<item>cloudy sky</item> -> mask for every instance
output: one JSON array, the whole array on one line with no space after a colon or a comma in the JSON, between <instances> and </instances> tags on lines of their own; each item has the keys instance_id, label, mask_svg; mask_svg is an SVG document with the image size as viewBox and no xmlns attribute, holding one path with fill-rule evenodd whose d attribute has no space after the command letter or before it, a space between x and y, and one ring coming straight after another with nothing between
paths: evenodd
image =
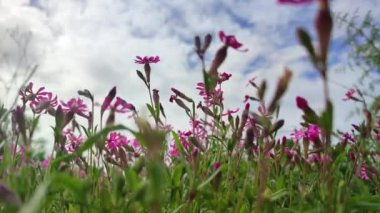
<instances>
[{"instance_id":1,"label":"cloudy sky","mask_svg":"<svg viewBox=\"0 0 380 213\"><path fill-rule=\"evenodd\" d=\"M316 110L320 110L323 106L322 84L306 57L304 49L298 45L294 32L296 27L301 26L309 30L315 39L312 22L316 11L316 4L295 7L291 6L278 5L275 0L195 0L191 1L179 0L62 0L0 0L0 76L3 83L8 81L15 70L23 71L38 63L38 69L32 80L38 86L43 86L57 94L60 100L67 100L72 97L76 97L76 90L86 88L93 92L97 100L101 101L112 86L117 86L119 95L136 106L142 111L143 106L149 99L143 84L136 75L136 69L142 70L141 65L134 64L135 55L145 56L158 55L161 59L160 63L152 65L152 86L158 89L168 117L168 123L175 124L175 128L186 128L185 114L180 109L169 102L170 88L174 87L193 97L197 96L196 83L202 81L201 66L194 52L193 39L195 35L203 36L208 33L213 34L213 42L208 52L207 64L221 44L217 36L218 30L223 30L228 34L233 34L249 51L244 53L231 50L220 71L231 73L232 77L224 86L227 107L233 109L243 106L244 94L254 94L252 89L245 86L249 79L257 75L257 83L266 78L269 84L268 100L278 78L286 66L294 72L292 82L287 93L282 101L283 105L279 116L286 119L285 131L292 131L300 120L301 112L295 108L295 96L305 96ZM347 120L350 111L359 105L341 101L347 88L351 87L356 81L361 72L341 71L347 64L347 49L342 45L345 37L344 28L335 27L330 64L331 91L335 106L335 128L348 129L348 123L356 119ZM333 13L355 13L361 17L373 8L379 8L380 0L333 0L332 5ZM3 86L0 91L3 102L10 103L14 97L11 92L4 95L6 90ZM375 20L380 19L380 11L376 10L371 12ZM20 82L14 81L9 85L16 88Z\"/></svg>"}]
</instances>

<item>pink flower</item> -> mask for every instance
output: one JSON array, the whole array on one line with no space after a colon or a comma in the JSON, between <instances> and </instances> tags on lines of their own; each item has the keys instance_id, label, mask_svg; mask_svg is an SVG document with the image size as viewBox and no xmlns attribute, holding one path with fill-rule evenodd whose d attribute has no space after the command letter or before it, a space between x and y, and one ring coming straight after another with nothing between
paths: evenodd
<instances>
[{"instance_id":1,"label":"pink flower","mask_svg":"<svg viewBox=\"0 0 380 213\"><path fill-rule=\"evenodd\" d=\"M313 0L278 0L278 3L281 4L292 4L296 5L301 4L307 4L313 2Z\"/></svg>"},{"instance_id":2,"label":"pink flower","mask_svg":"<svg viewBox=\"0 0 380 213\"><path fill-rule=\"evenodd\" d=\"M320 128L316 125L314 124L310 124L308 127L307 131L306 132L307 138L312 141L314 141L318 139L321 132Z\"/></svg>"},{"instance_id":3,"label":"pink flower","mask_svg":"<svg viewBox=\"0 0 380 213\"><path fill-rule=\"evenodd\" d=\"M57 106L57 96L53 96L51 92L48 92L44 91L45 87L41 87L35 92L33 92L33 84L31 81L27 86L21 89L19 93L21 97L21 100L25 103L30 102L30 107L32 108L33 112L38 114L41 113L45 113L49 110Z\"/></svg>"},{"instance_id":4,"label":"pink flower","mask_svg":"<svg viewBox=\"0 0 380 213\"><path fill-rule=\"evenodd\" d=\"M353 88L349 89L345 94L345 98L344 96L342 100L344 101L346 101L350 100L355 99L354 96L354 95L356 92L357 91Z\"/></svg>"},{"instance_id":5,"label":"pink flower","mask_svg":"<svg viewBox=\"0 0 380 213\"><path fill-rule=\"evenodd\" d=\"M84 141L84 140L81 134L80 133L77 137L74 133L70 128L68 128L63 132L63 136L67 137L66 138L66 140L65 149L70 153L75 152Z\"/></svg>"},{"instance_id":6,"label":"pink flower","mask_svg":"<svg viewBox=\"0 0 380 213\"><path fill-rule=\"evenodd\" d=\"M302 97L298 96L296 98L296 104L298 108L302 110L307 110L305 109L309 108L307 100Z\"/></svg>"},{"instance_id":7,"label":"pink flower","mask_svg":"<svg viewBox=\"0 0 380 213\"><path fill-rule=\"evenodd\" d=\"M350 134L351 133L345 132L342 137L343 141L346 142L350 142L348 143L354 144L355 142L355 138Z\"/></svg>"},{"instance_id":8,"label":"pink flower","mask_svg":"<svg viewBox=\"0 0 380 213\"><path fill-rule=\"evenodd\" d=\"M40 96L44 97L46 94L50 93L45 91L44 92L45 87L41 87L35 92L33 92L33 84L31 81L27 86L21 89L19 93L23 102L25 103L29 101L33 101L37 98L42 97Z\"/></svg>"},{"instance_id":9,"label":"pink flower","mask_svg":"<svg viewBox=\"0 0 380 213\"><path fill-rule=\"evenodd\" d=\"M42 164L40 164L42 168L47 168L49 165L52 159L50 155L49 157L45 158L41 163Z\"/></svg>"},{"instance_id":10,"label":"pink flower","mask_svg":"<svg viewBox=\"0 0 380 213\"><path fill-rule=\"evenodd\" d=\"M366 166L364 165L362 165L359 172L359 176L361 179L365 181L369 180L369 179Z\"/></svg>"},{"instance_id":11,"label":"pink flower","mask_svg":"<svg viewBox=\"0 0 380 213\"><path fill-rule=\"evenodd\" d=\"M230 79L232 75L232 74L224 72L220 74L219 77L218 82L221 83Z\"/></svg>"},{"instance_id":12,"label":"pink flower","mask_svg":"<svg viewBox=\"0 0 380 213\"><path fill-rule=\"evenodd\" d=\"M192 134L199 140L205 141L207 139L207 135L208 133L206 129L204 124L203 124L198 120L196 118L189 120L192 130Z\"/></svg>"},{"instance_id":13,"label":"pink flower","mask_svg":"<svg viewBox=\"0 0 380 213\"><path fill-rule=\"evenodd\" d=\"M112 101L116 95L116 86L114 86L109 92L105 98L102 104L101 109L101 114L103 114L105 110L109 107Z\"/></svg>"},{"instance_id":14,"label":"pink flower","mask_svg":"<svg viewBox=\"0 0 380 213\"><path fill-rule=\"evenodd\" d=\"M87 118L89 116L85 115L85 112L87 112L87 106L84 104L82 99L78 98L72 98L66 103L62 101L61 102L63 111L66 113L71 112L75 114L77 114L83 117Z\"/></svg>"},{"instance_id":15,"label":"pink flower","mask_svg":"<svg viewBox=\"0 0 380 213\"><path fill-rule=\"evenodd\" d=\"M128 138L124 136L119 133L115 132L110 133L110 134L106 140L106 147L110 152L114 152L115 151L122 146L127 146L129 143Z\"/></svg>"},{"instance_id":16,"label":"pink flower","mask_svg":"<svg viewBox=\"0 0 380 213\"><path fill-rule=\"evenodd\" d=\"M258 76L254 76L247 82L246 86L252 85L252 86L256 87L256 85L255 81L257 77Z\"/></svg>"},{"instance_id":17,"label":"pink flower","mask_svg":"<svg viewBox=\"0 0 380 213\"><path fill-rule=\"evenodd\" d=\"M146 56L142 57L138 56L135 57L138 59L135 59L135 63L141 64L152 63L158 63L160 60L159 56L149 56L151 57Z\"/></svg>"},{"instance_id":18,"label":"pink flower","mask_svg":"<svg viewBox=\"0 0 380 213\"><path fill-rule=\"evenodd\" d=\"M113 105L111 105L110 109L116 112L123 113L124 113L132 111L135 111L135 107L131 104L126 102L126 101L119 97L116 97L116 100Z\"/></svg>"},{"instance_id":19,"label":"pink flower","mask_svg":"<svg viewBox=\"0 0 380 213\"><path fill-rule=\"evenodd\" d=\"M170 157L174 157L178 158L180 155L180 153L176 144L177 143L173 143L172 145L171 143L169 150L168 149L168 154Z\"/></svg>"},{"instance_id":20,"label":"pink flower","mask_svg":"<svg viewBox=\"0 0 380 213\"><path fill-rule=\"evenodd\" d=\"M221 104L224 100L223 96L223 92L220 87L220 83L219 86L219 88L216 88L212 91L207 92L207 91L203 82L199 82L201 83L197 83L197 85L196 89L199 90L199 95L202 96L203 96L204 104L208 107L214 104L216 105Z\"/></svg>"},{"instance_id":21,"label":"pink flower","mask_svg":"<svg viewBox=\"0 0 380 213\"><path fill-rule=\"evenodd\" d=\"M141 147L141 146L138 140L136 139L134 139L131 144L134 149L135 152L140 152L142 150Z\"/></svg>"},{"instance_id":22,"label":"pink flower","mask_svg":"<svg viewBox=\"0 0 380 213\"><path fill-rule=\"evenodd\" d=\"M318 162L320 159L318 155L319 154L311 154L307 157L309 158L305 161L310 165L314 162Z\"/></svg>"},{"instance_id":23,"label":"pink flower","mask_svg":"<svg viewBox=\"0 0 380 213\"><path fill-rule=\"evenodd\" d=\"M240 108L235 109L237 110L229 110L231 109L227 110L227 112L222 113L222 116L229 116L238 112L239 112Z\"/></svg>"},{"instance_id":24,"label":"pink flower","mask_svg":"<svg viewBox=\"0 0 380 213\"><path fill-rule=\"evenodd\" d=\"M377 133L376 136L376 140L380 142L380 133Z\"/></svg>"},{"instance_id":25,"label":"pink flower","mask_svg":"<svg viewBox=\"0 0 380 213\"><path fill-rule=\"evenodd\" d=\"M48 92L49 93L44 93L44 95L38 95L32 102L31 100L30 107L31 107L33 112L38 114L41 113L45 113L57 106L58 102L57 101L57 96L53 97L52 93Z\"/></svg>"},{"instance_id":26,"label":"pink flower","mask_svg":"<svg viewBox=\"0 0 380 213\"><path fill-rule=\"evenodd\" d=\"M219 169L221 165L219 161L216 161L213 166L214 170L218 170Z\"/></svg>"},{"instance_id":27,"label":"pink flower","mask_svg":"<svg viewBox=\"0 0 380 213\"><path fill-rule=\"evenodd\" d=\"M220 39L226 46L231 47L237 50L242 46L242 44L236 40L235 36L233 35L225 35L224 31L220 31L219 33L219 37ZM242 49L244 50L239 50L242 51L248 51L248 49Z\"/></svg>"},{"instance_id":28,"label":"pink flower","mask_svg":"<svg viewBox=\"0 0 380 213\"><path fill-rule=\"evenodd\" d=\"M294 131L296 132L289 134L292 136L293 140L298 140L302 139L306 137L306 132L301 129L297 130Z\"/></svg>"}]
</instances>

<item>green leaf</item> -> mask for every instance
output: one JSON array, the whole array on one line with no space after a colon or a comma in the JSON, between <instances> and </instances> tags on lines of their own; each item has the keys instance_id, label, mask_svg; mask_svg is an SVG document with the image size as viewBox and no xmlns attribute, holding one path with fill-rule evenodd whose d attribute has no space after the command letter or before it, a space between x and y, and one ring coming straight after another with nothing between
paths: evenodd
<instances>
[{"instance_id":1,"label":"green leaf","mask_svg":"<svg viewBox=\"0 0 380 213\"><path fill-rule=\"evenodd\" d=\"M289 194L289 192L285 189L280 189L279 191L272 193L269 197L270 201L276 201Z\"/></svg>"},{"instance_id":2,"label":"green leaf","mask_svg":"<svg viewBox=\"0 0 380 213\"><path fill-rule=\"evenodd\" d=\"M304 46L308 53L310 58L314 65L315 64L316 64L317 57L316 56L313 44L312 43L311 38L307 31L302 28L298 28L297 30L297 34L299 41L300 42L302 46Z\"/></svg>"},{"instance_id":3,"label":"green leaf","mask_svg":"<svg viewBox=\"0 0 380 213\"><path fill-rule=\"evenodd\" d=\"M182 157L186 156L185 155L185 152L183 148L182 144L178 135L178 134L173 131L172 130L172 135L174 140L176 144L178 149L179 149L181 156Z\"/></svg>"},{"instance_id":4,"label":"green leaf","mask_svg":"<svg viewBox=\"0 0 380 213\"><path fill-rule=\"evenodd\" d=\"M199 185L198 184L197 190L200 191L209 183L218 175L221 170L223 166L222 166L217 170L207 179Z\"/></svg>"},{"instance_id":5,"label":"green leaf","mask_svg":"<svg viewBox=\"0 0 380 213\"><path fill-rule=\"evenodd\" d=\"M67 174L62 174L64 173L56 175L52 178L51 185L56 185L61 186L71 192L71 193L76 200L82 204L85 202L85 197L86 199L85 193L84 186L82 182L78 179L72 176L68 176Z\"/></svg>"},{"instance_id":6,"label":"green leaf","mask_svg":"<svg viewBox=\"0 0 380 213\"><path fill-rule=\"evenodd\" d=\"M46 181L45 181L38 186L34 193L32 197L27 203L23 205L19 212L22 213L35 213L40 212L40 207L43 200L46 194L48 187L49 183Z\"/></svg>"},{"instance_id":7,"label":"green leaf","mask_svg":"<svg viewBox=\"0 0 380 213\"><path fill-rule=\"evenodd\" d=\"M353 197L349 198L346 204L348 205L347 208L347 209L351 209L368 210L380 210L380 197L378 196L362 196L358 197Z\"/></svg>"},{"instance_id":8,"label":"green leaf","mask_svg":"<svg viewBox=\"0 0 380 213\"><path fill-rule=\"evenodd\" d=\"M144 76L141 71L137 70L136 71L136 72L138 76L145 84L146 85L148 86L147 82Z\"/></svg>"},{"instance_id":9,"label":"green leaf","mask_svg":"<svg viewBox=\"0 0 380 213\"><path fill-rule=\"evenodd\" d=\"M325 130L327 134L331 134L333 127L333 107L331 102L329 101L328 100L327 105L326 109L322 112L321 118L320 116L319 123L320 127L324 129Z\"/></svg>"},{"instance_id":10,"label":"green leaf","mask_svg":"<svg viewBox=\"0 0 380 213\"><path fill-rule=\"evenodd\" d=\"M152 117L156 120L157 120L157 114L155 110L150 104L146 104L147 107Z\"/></svg>"},{"instance_id":11,"label":"green leaf","mask_svg":"<svg viewBox=\"0 0 380 213\"><path fill-rule=\"evenodd\" d=\"M177 164L174 170L173 177L173 183L174 187L176 187L180 186L181 182L182 175L183 173L184 167L182 163L178 164Z\"/></svg>"}]
</instances>

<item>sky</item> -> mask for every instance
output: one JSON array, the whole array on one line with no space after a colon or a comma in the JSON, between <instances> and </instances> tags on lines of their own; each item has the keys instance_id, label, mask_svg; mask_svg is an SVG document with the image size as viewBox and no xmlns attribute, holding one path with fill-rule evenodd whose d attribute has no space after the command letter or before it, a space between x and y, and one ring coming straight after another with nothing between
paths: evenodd
<instances>
[{"instance_id":1,"label":"sky","mask_svg":"<svg viewBox=\"0 0 380 213\"><path fill-rule=\"evenodd\" d=\"M216 51L222 44L217 36L220 29L229 35L234 35L250 51L240 52L230 49L226 60L218 71L232 73L232 78L223 85L227 109L243 108L244 95L254 95L255 91L246 85L249 79L255 76L257 84L266 79L268 84L268 94L266 98L269 102L278 78L287 66L293 73L293 78L288 90L281 102L280 118L285 119L284 135L299 127L302 112L295 107L295 96L304 96L318 112L323 109L322 83L310 63L303 48L298 44L295 32L296 27L303 27L309 31L315 40L313 21L317 7L313 4L300 6L278 5L275 0L195 0L191 1L179 0L63 0L59 1L45 0L0 0L0 81L8 83L12 89L8 92L3 86L0 91L2 102L11 103L22 80L8 82L13 72L17 70L21 74L35 65L39 65L37 71L31 80L37 87L42 86L58 95L59 100L65 101L77 96L78 89L88 89L94 94L97 101L101 102L111 88L117 85L118 95L136 106L143 113L147 113L143 106L149 101L146 89L136 74L136 69L144 70L142 66L134 63L135 56L160 56L161 62L152 65L152 87L160 90L160 96L168 118L167 123L173 125L175 129L188 129L186 116L182 109L168 101L171 87L175 87L196 100L200 100L196 90L196 83L202 81L201 65L194 51L193 38L197 35L203 36L209 33L213 36L213 41L207 53L206 64L210 63ZM343 71L347 66L347 48L343 45L345 37L344 28L335 25L329 64L330 90L335 109L335 129L348 130L350 123L358 121L357 117L349 118L349 113L360 105L351 102L341 101L348 88L352 87L360 75L360 71ZM334 14L355 14L361 18L373 8L379 8L380 0L333 0L331 6ZM375 9L372 13L375 20L380 20L380 11ZM256 110L258 105L253 103L251 109ZM47 132L51 128L42 128Z\"/></svg>"}]
</instances>

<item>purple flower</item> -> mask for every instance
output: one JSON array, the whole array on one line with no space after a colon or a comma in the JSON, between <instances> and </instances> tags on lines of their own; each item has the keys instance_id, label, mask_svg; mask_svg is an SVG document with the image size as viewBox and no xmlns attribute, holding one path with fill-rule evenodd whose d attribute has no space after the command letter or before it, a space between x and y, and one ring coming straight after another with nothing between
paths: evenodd
<instances>
[{"instance_id":1,"label":"purple flower","mask_svg":"<svg viewBox=\"0 0 380 213\"><path fill-rule=\"evenodd\" d=\"M293 140L298 140L302 139L306 137L306 132L301 129L297 130L294 131L296 132L289 134L292 136Z\"/></svg>"},{"instance_id":2,"label":"purple flower","mask_svg":"<svg viewBox=\"0 0 380 213\"><path fill-rule=\"evenodd\" d=\"M66 142L65 147L68 152L71 153L75 152L84 141L84 140L81 134L80 133L77 137L74 133L70 128L67 128L63 133L63 134L66 138Z\"/></svg>"},{"instance_id":3,"label":"purple flower","mask_svg":"<svg viewBox=\"0 0 380 213\"><path fill-rule=\"evenodd\" d=\"M231 115L236 113L239 112L240 108L235 109L237 110L229 110L231 109L227 110L227 112L222 113L222 116L231 116Z\"/></svg>"},{"instance_id":4,"label":"purple flower","mask_svg":"<svg viewBox=\"0 0 380 213\"><path fill-rule=\"evenodd\" d=\"M116 112L122 113L126 113L131 111L135 111L135 107L131 104L126 102L126 101L119 97L116 97L116 100L113 105L111 105L110 109Z\"/></svg>"},{"instance_id":5,"label":"purple flower","mask_svg":"<svg viewBox=\"0 0 380 213\"><path fill-rule=\"evenodd\" d=\"M127 146L129 143L128 138L125 136L124 136L117 132L112 132L108 137L106 140L106 147L110 152L114 152L115 151L119 148L123 146Z\"/></svg>"},{"instance_id":6,"label":"purple flower","mask_svg":"<svg viewBox=\"0 0 380 213\"><path fill-rule=\"evenodd\" d=\"M309 155L307 160L305 161L310 165L314 162L318 162L320 159L318 155L319 154L314 154L316 153L312 154Z\"/></svg>"},{"instance_id":7,"label":"purple flower","mask_svg":"<svg viewBox=\"0 0 380 213\"><path fill-rule=\"evenodd\" d=\"M158 63L160 60L159 56L149 56L151 57L146 56L142 57L140 56L136 56L135 63L141 64L152 63Z\"/></svg>"},{"instance_id":8,"label":"purple flower","mask_svg":"<svg viewBox=\"0 0 380 213\"><path fill-rule=\"evenodd\" d=\"M207 91L203 82L199 82L201 83L197 83L197 85L196 89L199 90L199 95L203 97L204 103L207 107L211 106L213 104L217 105L222 103L224 100L223 96L223 92L220 87L219 85L219 88L216 88L212 91Z\"/></svg>"},{"instance_id":9,"label":"purple flower","mask_svg":"<svg viewBox=\"0 0 380 213\"><path fill-rule=\"evenodd\" d=\"M346 101L355 99L354 95L356 92L357 91L353 88L349 89L345 94L345 97L342 98L343 101Z\"/></svg>"},{"instance_id":10,"label":"purple flower","mask_svg":"<svg viewBox=\"0 0 380 213\"><path fill-rule=\"evenodd\" d=\"M307 131L306 132L307 138L312 141L314 141L318 139L321 132L320 128L316 125L314 124L310 124L308 127Z\"/></svg>"},{"instance_id":11,"label":"purple flower","mask_svg":"<svg viewBox=\"0 0 380 213\"><path fill-rule=\"evenodd\" d=\"M213 166L214 170L218 170L219 169L221 165L219 161L216 161Z\"/></svg>"},{"instance_id":12,"label":"purple flower","mask_svg":"<svg viewBox=\"0 0 380 213\"><path fill-rule=\"evenodd\" d=\"M351 133L345 132L342 137L343 141L346 142L350 142L348 143L354 144L355 142L355 138L350 134Z\"/></svg>"},{"instance_id":13,"label":"purple flower","mask_svg":"<svg viewBox=\"0 0 380 213\"><path fill-rule=\"evenodd\" d=\"M25 103L29 101L33 101L37 98L41 96L44 96L49 93L45 91L44 92L45 87L41 87L35 92L33 92L33 84L31 81L27 86L21 89L19 93L23 102Z\"/></svg>"},{"instance_id":14,"label":"purple flower","mask_svg":"<svg viewBox=\"0 0 380 213\"><path fill-rule=\"evenodd\" d=\"M52 159L50 155L49 157L45 158L40 164L42 168L47 168L49 166Z\"/></svg>"},{"instance_id":15,"label":"purple flower","mask_svg":"<svg viewBox=\"0 0 380 213\"><path fill-rule=\"evenodd\" d=\"M361 179L365 181L369 180L369 179L366 166L364 165L362 165L359 172L359 176Z\"/></svg>"},{"instance_id":16,"label":"purple flower","mask_svg":"<svg viewBox=\"0 0 380 213\"><path fill-rule=\"evenodd\" d=\"M116 86L114 86L109 92L107 96L105 98L102 104L101 109L101 114L103 114L105 110L109 107L112 101L116 95Z\"/></svg>"},{"instance_id":17,"label":"purple flower","mask_svg":"<svg viewBox=\"0 0 380 213\"><path fill-rule=\"evenodd\" d=\"M219 33L219 37L220 39L226 46L231 47L237 50L242 46L242 44L236 40L235 36L233 35L227 35L223 32L225 31L220 31ZM241 51L248 51L248 49L244 49L242 50L238 50Z\"/></svg>"},{"instance_id":18,"label":"purple flower","mask_svg":"<svg viewBox=\"0 0 380 213\"><path fill-rule=\"evenodd\" d=\"M278 3L281 4L294 4L292 5L307 4L312 2L315 0L278 0Z\"/></svg>"},{"instance_id":19,"label":"purple flower","mask_svg":"<svg viewBox=\"0 0 380 213\"><path fill-rule=\"evenodd\" d=\"M45 113L57 106L57 96L53 96L51 92L48 92L44 91L46 87L41 87L35 92L33 92L33 84L31 81L27 86L21 89L19 93L21 97L21 100L25 103L30 102L30 108L31 106L33 112L38 114L41 113Z\"/></svg>"},{"instance_id":20,"label":"purple flower","mask_svg":"<svg viewBox=\"0 0 380 213\"><path fill-rule=\"evenodd\" d=\"M309 108L307 100L302 97L298 96L296 98L296 104L298 108L302 110L307 110L305 109Z\"/></svg>"},{"instance_id":21,"label":"purple flower","mask_svg":"<svg viewBox=\"0 0 380 213\"><path fill-rule=\"evenodd\" d=\"M66 113L71 112L75 114L77 114L83 117L87 118L89 116L84 113L87 112L87 106L84 104L82 99L78 98L72 98L66 103L62 101L61 102L63 111Z\"/></svg>"},{"instance_id":22,"label":"purple flower","mask_svg":"<svg viewBox=\"0 0 380 213\"><path fill-rule=\"evenodd\" d=\"M221 83L230 79L232 75L232 74L224 72L219 75L218 83Z\"/></svg>"},{"instance_id":23,"label":"purple flower","mask_svg":"<svg viewBox=\"0 0 380 213\"><path fill-rule=\"evenodd\" d=\"M57 100L57 96L53 97L52 93L48 92L46 93L43 94L45 95L38 95L32 102L31 100L30 107L31 107L33 112L38 114L41 113L45 113L57 106L58 102Z\"/></svg>"},{"instance_id":24,"label":"purple flower","mask_svg":"<svg viewBox=\"0 0 380 213\"><path fill-rule=\"evenodd\" d=\"M168 154L170 157L174 157L178 158L180 155L180 153L176 144L177 143L173 143L172 145L171 143L169 150L168 149Z\"/></svg>"}]
</instances>

